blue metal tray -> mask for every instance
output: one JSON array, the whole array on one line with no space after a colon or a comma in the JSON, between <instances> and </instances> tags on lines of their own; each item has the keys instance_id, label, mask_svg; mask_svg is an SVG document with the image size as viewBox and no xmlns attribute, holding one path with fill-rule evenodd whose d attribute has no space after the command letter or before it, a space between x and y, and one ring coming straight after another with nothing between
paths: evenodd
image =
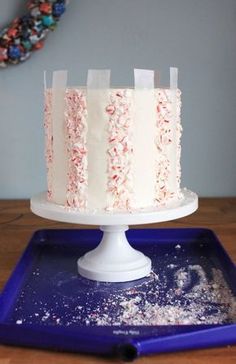
<instances>
[{"instance_id":1,"label":"blue metal tray","mask_svg":"<svg viewBox=\"0 0 236 364\"><path fill-rule=\"evenodd\" d=\"M6 344L79 352L110 355L118 355L124 359L131 360L140 355L225 345L236 343L236 268L212 231L205 229L143 229L141 230L129 230L127 234L131 245L142 251L152 259L153 269L151 275L143 279L124 283L101 283L88 280L77 274L77 259L87 251L95 247L101 239L101 232L97 230L43 230L35 232L28 246L7 283L0 297L0 342Z\"/></svg>"}]
</instances>

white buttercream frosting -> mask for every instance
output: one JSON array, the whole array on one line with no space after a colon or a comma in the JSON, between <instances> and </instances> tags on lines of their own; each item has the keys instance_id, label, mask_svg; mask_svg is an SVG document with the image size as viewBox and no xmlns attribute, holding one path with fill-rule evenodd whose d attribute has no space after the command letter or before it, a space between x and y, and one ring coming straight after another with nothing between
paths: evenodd
<instances>
[{"instance_id":1,"label":"white buttercream frosting","mask_svg":"<svg viewBox=\"0 0 236 364\"><path fill-rule=\"evenodd\" d=\"M134 185L134 207L137 208L154 206L155 202L155 188L156 182L155 163L157 156L155 144L156 126L156 104L153 89L137 89L133 91L134 96L133 133L133 144L134 154L133 163Z\"/></svg>"},{"instance_id":2,"label":"white buttercream frosting","mask_svg":"<svg viewBox=\"0 0 236 364\"><path fill-rule=\"evenodd\" d=\"M108 139L107 126L108 120L106 110L109 100L108 90L88 89L87 94L87 102L88 116L87 120L88 128L87 140L88 156L88 208L92 210L93 209L99 210L107 208L107 161Z\"/></svg>"}]
</instances>

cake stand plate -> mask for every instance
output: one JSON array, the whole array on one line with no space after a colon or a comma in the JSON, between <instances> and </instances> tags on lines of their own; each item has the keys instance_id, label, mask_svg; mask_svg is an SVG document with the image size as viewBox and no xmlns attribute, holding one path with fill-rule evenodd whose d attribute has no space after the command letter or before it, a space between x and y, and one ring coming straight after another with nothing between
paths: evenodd
<instances>
[{"instance_id":1,"label":"cake stand plate","mask_svg":"<svg viewBox=\"0 0 236 364\"><path fill-rule=\"evenodd\" d=\"M183 199L172 202L163 207L152 209L143 209L130 213L122 213L100 212L93 211L87 212L79 212L74 209L64 207L48 201L46 192L39 194L31 199L31 209L35 214L45 218L58 221L78 224L99 225L103 232L103 236L99 245L94 249L86 254L78 260L78 270L81 275L89 279L108 282L121 282L130 281L142 278L151 273L151 259L130 246L125 233L128 229L128 225L139 224L144 224L172 220L186 216L194 212L198 207L198 198L196 194L186 189L182 189Z\"/></svg>"}]
</instances>

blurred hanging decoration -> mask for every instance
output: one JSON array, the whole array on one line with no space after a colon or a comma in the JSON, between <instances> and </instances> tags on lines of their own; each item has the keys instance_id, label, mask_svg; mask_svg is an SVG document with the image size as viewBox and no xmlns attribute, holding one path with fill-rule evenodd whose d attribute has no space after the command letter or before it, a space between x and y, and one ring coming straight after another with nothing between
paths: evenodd
<instances>
[{"instance_id":1,"label":"blurred hanging decoration","mask_svg":"<svg viewBox=\"0 0 236 364\"><path fill-rule=\"evenodd\" d=\"M30 0L27 4L28 12L26 15L17 18L7 27L0 31L0 67L5 67L10 64L18 64L28 59L32 52L43 47L45 37L50 30L54 30L61 16L66 11L67 0L49 0L45 1L41 0Z\"/></svg>"}]
</instances>

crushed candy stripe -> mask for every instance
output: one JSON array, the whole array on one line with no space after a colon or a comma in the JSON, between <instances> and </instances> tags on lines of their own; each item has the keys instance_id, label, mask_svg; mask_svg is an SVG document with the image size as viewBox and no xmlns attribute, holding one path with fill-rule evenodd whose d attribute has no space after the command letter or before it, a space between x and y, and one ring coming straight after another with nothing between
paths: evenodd
<instances>
[{"instance_id":1,"label":"crushed candy stripe","mask_svg":"<svg viewBox=\"0 0 236 364\"><path fill-rule=\"evenodd\" d=\"M176 133L177 155L177 192L178 198L182 198L182 195L180 187L181 181L181 138L182 134L181 115L181 92L178 88L176 94L176 118L177 123L176 128L177 128Z\"/></svg>"},{"instance_id":2,"label":"crushed candy stripe","mask_svg":"<svg viewBox=\"0 0 236 364\"><path fill-rule=\"evenodd\" d=\"M108 181L107 189L108 197L106 210L109 211L117 210L124 211L131 210L132 206L133 187L133 183L132 170L131 172L133 151L132 140L132 123L130 115L131 109L131 90L112 90L110 94L110 103L106 106L106 111L109 116L108 127L108 144L109 146L107 152L108 159L107 163Z\"/></svg>"},{"instance_id":3,"label":"crushed candy stripe","mask_svg":"<svg viewBox=\"0 0 236 364\"><path fill-rule=\"evenodd\" d=\"M65 112L66 145L68 156L68 178L66 200L66 207L77 208L81 210L85 210L87 206L87 191L88 181L87 158L87 148L86 144L87 128L87 114L86 97L83 91L75 89L66 89L65 104L66 102Z\"/></svg>"},{"instance_id":4,"label":"crushed candy stripe","mask_svg":"<svg viewBox=\"0 0 236 364\"><path fill-rule=\"evenodd\" d=\"M170 164L166 151L167 146L173 143L172 121L175 117L172 110L173 108L172 103L171 96L167 90L161 89L156 89L155 93L157 101L157 132L156 145L158 156L156 164L156 199L157 205L162 205L166 203L171 198L175 197L175 193L171 192L168 186L168 180L171 173Z\"/></svg>"},{"instance_id":5,"label":"crushed candy stripe","mask_svg":"<svg viewBox=\"0 0 236 364\"><path fill-rule=\"evenodd\" d=\"M45 91L44 115L44 119L45 139L45 156L46 160L47 176L47 185L48 187L47 192L47 196L48 200L52 200L52 174L53 152L53 141L52 120L52 91L48 89L48 90Z\"/></svg>"}]
</instances>

